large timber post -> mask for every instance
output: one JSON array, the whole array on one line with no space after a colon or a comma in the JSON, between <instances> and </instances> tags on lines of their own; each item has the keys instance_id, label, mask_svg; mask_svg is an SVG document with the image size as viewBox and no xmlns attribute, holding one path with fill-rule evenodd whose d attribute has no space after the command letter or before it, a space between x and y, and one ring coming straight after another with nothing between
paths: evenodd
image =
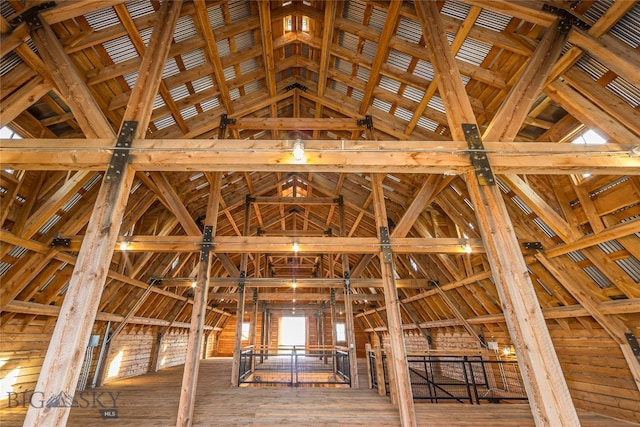
<instances>
[{"instance_id":1,"label":"large timber post","mask_svg":"<svg viewBox=\"0 0 640 427\"><path fill-rule=\"evenodd\" d=\"M238 297L236 319L236 326L231 380L232 386L239 387L239 377L240 359L242 348L242 325L244 317L245 305L245 280L247 276L248 252L244 251L241 256L240 275L238 286ZM245 201L243 235L248 236L250 232L250 210L251 204L254 199L248 194Z\"/></svg>"},{"instance_id":2,"label":"large timber post","mask_svg":"<svg viewBox=\"0 0 640 427\"><path fill-rule=\"evenodd\" d=\"M397 404L399 408L401 423L404 427L417 425L404 340L401 314L394 273L393 260L389 238L388 221L387 217L382 184L384 176L379 174L372 174L371 179L376 225L381 245L380 262L390 342L390 353L388 353L388 367L392 371L398 398Z\"/></svg>"},{"instance_id":3,"label":"large timber post","mask_svg":"<svg viewBox=\"0 0 640 427\"><path fill-rule=\"evenodd\" d=\"M555 425L575 426L580 424L532 283L515 232L499 187L495 183L488 160L483 148L473 110L460 76L459 69L446 38L437 3L432 1L416 0L415 5L437 79L439 89L447 114L450 130L454 140L468 142L475 171L466 172L465 179L496 286L502 305L506 322L517 352L519 364L535 423L539 426ZM526 71L509 93L510 102L503 103L503 107L496 116L489 132L490 137L508 141L521 125L534 98L531 94L539 93L536 85L541 85L564 45L565 36L557 34L555 25L548 29L540 45L528 63Z\"/></svg>"},{"instance_id":4,"label":"large timber post","mask_svg":"<svg viewBox=\"0 0 640 427\"><path fill-rule=\"evenodd\" d=\"M345 322L348 348L350 365L351 388L359 388L358 376L357 354L352 300L350 275L349 258L348 254L342 253L344 288ZM340 236L346 236L346 231L344 211L344 202L342 196L339 196L340 232Z\"/></svg>"},{"instance_id":5,"label":"large timber post","mask_svg":"<svg viewBox=\"0 0 640 427\"><path fill-rule=\"evenodd\" d=\"M213 181L210 188L200 259L193 306L187 351L182 382L178 415L176 427L191 426L193 422L193 416L201 354L203 343L204 329L207 313L209 281L212 261L211 256L212 243L216 230L221 194L222 176L220 172L212 173Z\"/></svg>"}]
</instances>

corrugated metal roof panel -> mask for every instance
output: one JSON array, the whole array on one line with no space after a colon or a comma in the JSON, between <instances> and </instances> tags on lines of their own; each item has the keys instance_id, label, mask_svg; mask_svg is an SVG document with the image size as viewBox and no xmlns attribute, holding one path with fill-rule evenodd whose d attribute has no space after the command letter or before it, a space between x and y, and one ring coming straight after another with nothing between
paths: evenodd
<instances>
[{"instance_id":1,"label":"corrugated metal roof panel","mask_svg":"<svg viewBox=\"0 0 640 427\"><path fill-rule=\"evenodd\" d=\"M228 4L229 15L231 22L236 22L247 18L251 16L250 2L243 0L230 0Z\"/></svg>"},{"instance_id":2,"label":"corrugated metal roof panel","mask_svg":"<svg viewBox=\"0 0 640 427\"><path fill-rule=\"evenodd\" d=\"M439 97L434 95L429 101L428 106L428 107L440 112L444 113L445 112L445 108L442 99Z\"/></svg>"},{"instance_id":3,"label":"corrugated metal roof panel","mask_svg":"<svg viewBox=\"0 0 640 427\"><path fill-rule=\"evenodd\" d=\"M239 90L238 88L234 88L229 91L230 98L231 100L235 100L239 99L241 95Z\"/></svg>"},{"instance_id":4,"label":"corrugated metal roof panel","mask_svg":"<svg viewBox=\"0 0 640 427\"><path fill-rule=\"evenodd\" d=\"M399 38L416 44L420 41L422 34L422 29L420 23L402 16L397 30L396 35Z\"/></svg>"},{"instance_id":5,"label":"corrugated metal roof panel","mask_svg":"<svg viewBox=\"0 0 640 427\"><path fill-rule=\"evenodd\" d=\"M434 71L431 63L419 59L413 71L413 74L427 80L432 81L434 77Z\"/></svg>"},{"instance_id":6,"label":"corrugated metal roof panel","mask_svg":"<svg viewBox=\"0 0 640 427\"><path fill-rule=\"evenodd\" d=\"M256 45L254 37L254 33L251 31L247 31L234 36L234 40L236 44L236 50L243 50L252 47Z\"/></svg>"},{"instance_id":7,"label":"corrugated metal roof panel","mask_svg":"<svg viewBox=\"0 0 640 427\"><path fill-rule=\"evenodd\" d=\"M245 93L248 95L252 93L256 92L260 90L262 86L260 83L261 82L257 80L244 85L244 87Z\"/></svg>"},{"instance_id":8,"label":"corrugated metal roof panel","mask_svg":"<svg viewBox=\"0 0 640 427\"><path fill-rule=\"evenodd\" d=\"M15 10L11 5L11 4L6 1L2 1L1 3L0 1L0 14L3 18L8 19L17 12Z\"/></svg>"},{"instance_id":9,"label":"corrugated metal roof panel","mask_svg":"<svg viewBox=\"0 0 640 427\"><path fill-rule=\"evenodd\" d=\"M353 89L351 97L356 100L358 101L362 101L364 98L364 93L361 91L357 89Z\"/></svg>"},{"instance_id":10,"label":"corrugated metal roof panel","mask_svg":"<svg viewBox=\"0 0 640 427\"><path fill-rule=\"evenodd\" d=\"M444 15L452 17L459 20L464 20L468 14L471 7L470 5L462 3L458 1L452 0L446 0L440 12Z\"/></svg>"},{"instance_id":11,"label":"corrugated metal roof panel","mask_svg":"<svg viewBox=\"0 0 640 427\"><path fill-rule=\"evenodd\" d=\"M156 109L165 106L165 103L161 95L160 94L156 94L154 101L153 109L155 110Z\"/></svg>"},{"instance_id":12,"label":"corrugated metal roof panel","mask_svg":"<svg viewBox=\"0 0 640 427\"><path fill-rule=\"evenodd\" d=\"M177 43L184 41L197 36L198 35L191 15L184 15L177 20L176 25L174 32L174 41Z\"/></svg>"},{"instance_id":13,"label":"corrugated metal roof panel","mask_svg":"<svg viewBox=\"0 0 640 427\"><path fill-rule=\"evenodd\" d=\"M377 55L378 47L378 43L369 40L365 40L364 44L363 45L361 54L366 57L373 59Z\"/></svg>"},{"instance_id":14,"label":"corrugated metal roof panel","mask_svg":"<svg viewBox=\"0 0 640 427\"><path fill-rule=\"evenodd\" d=\"M197 110L194 106L190 106L180 111L180 113L183 119L186 120L190 118L194 117L198 114Z\"/></svg>"},{"instance_id":15,"label":"corrugated metal roof panel","mask_svg":"<svg viewBox=\"0 0 640 427\"><path fill-rule=\"evenodd\" d=\"M380 87L396 94L397 94L400 88L401 84L399 81L395 80L383 75L380 79L379 85Z\"/></svg>"},{"instance_id":16,"label":"corrugated metal roof panel","mask_svg":"<svg viewBox=\"0 0 640 427\"><path fill-rule=\"evenodd\" d=\"M257 70L262 67L260 67L256 58L251 58L250 60L244 61L239 64L240 69L242 74L246 74Z\"/></svg>"},{"instance_id":17,"label":"corrugated metal roof panel","mask_svg":"<svg viewBox=\"0 0 640 427\"><path fill-rule=\"evenodd\" d=\"M410 65L412 60L411 56L402 52L396 51L398 50L391 49L388 56L387 63L392 66L397 68L403 71L407 71Z\"/></svg>"},{"instance_id":18,"label":"corrugated metal roof panel","mask_svg":"<svg viewBox=\"0 0 640 427\"><path fill-rule=\"evenodd\" d=\"M347 86L341 82L340 82L333 80L332 80L330 85L332 89L344 95L347 93Z\"/></svg>"},{"instance_id":19,"label":"corrugated metal roof panel","mask_svg":"<svg viewBox=\"0 0 640 427\"><path fill-rule=\"evenodd\" d=\"M637 109L640 105L640 89L636 87L621 77L617 77L605 86L617 96L629 104L632 108Z\"/></svg>"},{"instance_id":20,"label":"corrugated metal roof panel","mask_svg":"<svg viewBox=\"0 0 640 427\"><path fill-rule=\"evenodd\" d=\"M593 266L583 268L583 271L601 288L610 288L613 284L597 267Z\"/></svg>"},{"instance_id":21,"label":"corrugated metal roof panel","mask_svg":"<svg viewBox=\"0 0 640 427\"><path fill-rule=\"evenodd\" d=\"M491 50L492 46L486 43L482 42L469 38L467 38L463 43L457 54L456 53L456 58L475 65L479 65L483 62L490 50Z\"/></svg>"},{"instance_id":22,"label":"corrugated metal roof panel","mask_svg":"<svg viewBox=\"0 0 640 427\"><path fill-rule=\"evenodd\" d=\"M206 60L202 49L198 48L198 49L191 51L185 53L181 55L182 62L187 70L192 69L205 64Z\"/></svg>"},{"instance_id":23,"label":"corrugated metal roof panel","mask_svg":"<svg viewBox=\"0 0 640 427\"><path fill-rule=\"evenodd\" d=\"M220 105L219 101L217 97L216 97L209 99L200 103L201 108L202 107L203 111L208 111L215 108L218 108Z\"/></svg>"},{"instance_id":24,"label":"corrugated metal roof panel","mask_svg":"<svg viewBox=\"0 0 640 427\"><path fill-rule=\"evenodd\" d=\"M338 38L338 44L339 46L354 52L356 51L358 44L358 38L354 35L350 33L344 31L340 31Z\"/></svg>"},{"instance_id":25,"label":"corrugated metal roof panel","mask_svg":"<svg viewBox=\"0 0 640 427\"><path fill-rule=\"evenodd\" d=\"M507 15L490 10L484 8L476 20L475 24L479 26L499 32L504 30L512 19L512 17Z\"/></svg>"},{"instance_id":26,"label":"corrugated metal roof panel","mask_svg":"<svg viewBox=\"0 0 640 427\"><path fill-rule=\"evenodd\" d=\"M190 94L186 86L187 85L182 84L181 85L171 88L170 91L171 96L174 101L178 101L189 96Z\"/></svg>"},{"instance_id":27,"label":"corrugated metal roof panel","mask_svg":"<svg viewBox=\"0 0 640 427\"><path fill-rule=\"evenodd\" d=\"M341 58L336 58L335 65L335 69L344 73L350 74L352 69L353 64L352 63Z\"/></svg>"},{"instance_id":28,"label":"corrugated metal roof panel","mask_svg":"<svg viewBox=\"0 0 640 427\"><path fill-rule=\"evenodd\" d=\"M138 56L137 52L135 49L128 36L122 36L115 39L109 40L103 43L103 47L107 52L114 63L120 63Z\"/></svg>"},{"instance_id":29,"label":"corrugated metal roof panel","mask_svg":"<svg viewBox=\"0 0 640 427\"><path fill-rule=\"evenodd\" d=\"M156 13L151 2L147 0L130 0L125 3L126 8L133 19L149 14Z\"/></svg>"},{"instance_id":30,"label":"corrugated metal roof panel","mask_svg":"<svg viewBox=\"0 0 640 427\"><path fill-rule=\"evenodd\" d=\"M394 116L408 122L412 119L413 115L413 112L408 110L401 107L397 107L394 113Z\"/></svg>"},{"instance_id":31,"label":"corrugated metal roof panel","mask_svg":"<svg viewBox=\"0 0 640 427\"><path fill-rule=\"evenodd\" d=\"M418 103L422 100L425 94L425 92L412 86L408 86L404 88L403 97L406 98Z\"/></svg>"},{"instance_id":32,"label":"corrugated metal roof panel","mask_svg":"<svg viewBox=\"0 0 640 427\"><path fill-rule=\"evenodd\" d=\"M369 18L368 27L381 31L383 30L387 15L387 11L378 7L374 6L372 10Z\"/></svg>"},{"instance_id":33,"label":"corrugated metal roof panel","mask_svg":"<svg viewBox=\"0 0 640 427\"><path fill-rule=\"evenodd\" d=\"M637 49L640 44L640 4L636 2L636 5L611 28L610 33L624 42L630 45L633 49Z\"/></svg>"},{"instance_id":34,"label":"corrugated metal roof panel","mask_svg":"<svg viewBox=\"0 0 640 427\"><path fill-rule=\"evenodd\" d=\"M370 70L367 68L360 66L358 66L356 73L356 77L366 82L369 80L370 76Z\"/></svg>"},{"instance_id":35,"label":"corrugated metal roof panel","mask_svg":"<svg viewBox=\"0 0 640 427\"><path fill-rule=\"evenodd\" d=\"M134 89L135 83L137 79L138 73L137 71L132 71L134 72L127 73L123 75L123 77L130 89Z\"/></svg>"},{"instance_id":36,"label":"corrugated metal roof panel","mask_svg":"<svg viewBox=\"0 0 640 427\"><path fill-rule=\"evenodd\" d=\"M216 29L221 27L225 25L224 18L220 5L216 5L208 8L207 10L209 21L212 29Z\"/></svg>"},{"instance_id":37,"label":"corrugated metal roof panel","mask_svg":"<svg viewBox=\"0 0 640 427\"><path fill-rule=\"evenodd\" d=\"M429 130L430 131L435 132L437 128L440 124L426 117L422 116L418 119L417 125L418 127Z\"/></svg>"},{"instance_id":38,"label":"corrugated metal roof panel","mask_svg":"<svg viewBox=\"0 0 640 427\"><path fill-rule=\"evenodd\" d=\"M175 125L176 123L173 117L172 116L168 116L163 118L156 120L153 122L157 129L159 130Z\"/></svg>"},{"instance_id":39,"label":"corrugated metal roof panel","mask_svg":"<svg viewBox=\"0 0 640 427\"><path fill-rule=\"evenodd\" d=\"M231 54L230 44L228 39L224 39L222 40L218 40L216 41L216 45L218 52L219 57L223 57L227 56Z\"/></svg>"},{"instance_id":40,"label":"corrugated metal roof panel","mask_svg":"<svg viewBox=\"0 0 640 427\"><path fill-rule=\"evenodd\" d=\"M363 1L356 0L350 1L345 3L345 7L343 9L343 17L359 23L362 23L364 19L366 5Z\"/></svg>"},{"instance_id":41,"label":"corrugated metal roof panel","mask_svg":"<svg viewBox=\"0 0 640 427\"><path fill-rule=\"evenodd\" d=\"M115 25L121 24L119 19L113 8L109 7L107 8L101 9L85 14L84 17L92 28L95 30L99 30L105 28Z\"/></svg>"},{"instance_id":42,"label":"corrugated metal roof panel","mask_svg":"<svg viewBox=\"0 0 640 427\"><path fill-rule=\"evenodd\" d=\"M636 282L640 282L640 261L635 258L626 258L613 261L627 274L628 274L631 279Z\"/></svg>"},{"instance_id":43,"label":"corrugated metal roof panel","mask_svg":"<svg viewBox=\"0 0 640 427\"><path fill-rule=\"evenodd\" d=\"M192 80L192 85L196 93L197 92L201 92L214 86L210 75L207 75L200 78L193 81Z\"/></svg>"},{"instance_id":44,"label":"corrugated metal roof panel","mask_svg":"<svg viewBox=\"0 0 640 427\"><path fill-rule=\"evenodd\" d=\"M12 70L21 63L23 62L21 58L13 51L12 51L0 58L0 77L4 76Z\"/></svg>"},{"instance_id":45,"label":"corrugated metal roof panel","mask_svg":"<svg viewBox=\"0 0 640 427\"><path fill-rule=\"evenodd\" d=\"M180 70L174 58L170 57L168 57L163 70L162 78L164 79L171 76L176 75L180 73Z\"/></svg>"}]
</instances>

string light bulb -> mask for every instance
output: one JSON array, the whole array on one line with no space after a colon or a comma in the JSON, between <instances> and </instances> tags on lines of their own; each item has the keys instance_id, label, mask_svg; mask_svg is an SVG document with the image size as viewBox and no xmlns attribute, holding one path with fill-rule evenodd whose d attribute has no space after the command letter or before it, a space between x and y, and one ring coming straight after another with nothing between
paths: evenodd
<instances>
[{"instance_id":1,"label":"string light bulb","mask_svg":"<svg viewBox=\"0 0 640 427\"><path fill-rule=\"evenodd\" d=\"M300 161L304 160L304 142L300 139L295 139L293 145L293 151L292 149L293 156L296 161Z\"/></svg>"}]
</instances>

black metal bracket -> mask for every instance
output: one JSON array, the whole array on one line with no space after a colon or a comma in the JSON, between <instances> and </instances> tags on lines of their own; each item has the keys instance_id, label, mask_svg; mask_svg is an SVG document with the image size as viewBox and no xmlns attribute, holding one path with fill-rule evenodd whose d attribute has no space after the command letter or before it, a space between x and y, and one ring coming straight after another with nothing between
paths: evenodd
<instances>
[{"instance_id":1,"label":"black metal bracket","mask_svg":"<svg viewBox=\"0 0 640 427\"><path fill-rule=\"evenodd\" d=\"M246 195L245 202L246 205L250 205L250 204L255 202L256 200L256 196Z\"/></svg>"},{"instance_id":2,"label":"black metal bracket","mask_svg":"<svg viewBox=\"0 0 640 427\"><path fill-rule=\"evenodd\" d=\"M344 200L343 195L339 195L338 197L334 199L334 203L336 203L340 206L344 205Z\"/></svg>"},{"instance_id":3,"label":"black metal bracket","mask_svg":"<svg viewBox=\"0 0 640 427\"><path fill-rule=\"evenodd\" d=\"M32 31L43 26L41 20L39 16L40 12L55 7L56 5L55 1L50 1L38 4L37 4L27 9L22 12L16 17L10 21L10 25L14 28L22 23L26 23L30 30Z\"/></svg>"},{"instance_id":4,"label":"black metal bracket","mask_svg":"<svg viewBox=\"0 0 640 427\"><path fill-rule=\"evenodd\" d=\"M219 127L221 130L225 130L229 124L236 124L236 119L234 118L228 118L228 114L222 114L220 117L220 123Z\"/></svg>"},{"instance_id":5,"label":"black metal bracket","mask_svg":"<svg viewBox=\"0 0 640 427\"><path fill-rule=\"evenodd\" d=\"M290 91L294 89L299 89L304 92L308 91L307 90L307 87L297 82L294 83L289 85L285 87L286 92L287 91Z\"/></svg>"},{"instance_id":6,"label":"black metal bracket","mask_svg":"<svg viewBox=\"0 0 640 427\"><path fill-rule=\"evenodd\" d=\"M495 185L495 181L479 132L477 125L464 123L462 127L470 152L471 160L473 166L479 183L481 185Z\"/></svg>"},{"instance_id":7,"label":"black metal bracket","mask_svg":"<svg viewBox=\"0 0 640 427\"><path fill-rule=\"evenodd\" d=\"M343 275L345 290L346 293L349 294L351 293L350 277L350 273L349 271L345 271Z\"/></svg>"},{"instance_id":8,"label":"black metal bracket","mask_svg":"<svg viewBox=\"0 0 640 427\"><path fill-rule=\"evenodd\" d=\"M332 306L335 306L336 304L336 300L335 289L333 288L331 288L330 293L330 302Z\"/></svg>"},{"instance_id":9,"label":"black metal bracket","mask_svg":"<svg viewBox=\"0 0 640 427\"><path fill-rule=\"evenodd\" d=\"M239 282L238 287L238 293L244 293L246 275L246 271L241 271L240 274Z\"/></svg>"},{"instance_id":10,"label":"black metal bracket","mask_svg":"<svg viewBox=\"0 0 640 427\"><path fill-rule=\"evenodd\" d=\"M392 254L390 242L389 232L388 228L383 226L384 227L380 227L380 234L381 248L383 255L383 259L384 263L388 264L392 264Z\"/></svg>"},{"instance_id":11,"label":"black metal bracket","mask_svg":"<svg viewBox=\"0 0 640 427\"><path fill-rule=\"evenodd\" d=\"M329 236L327 237L331 237L333 235L332 228L329 228L323 231L324 235Z\"/></svg>"},{"instance_id":12,"label":"black metal bracket","mask_svg":"<svg viewBox=\"0 0 640 427\"><path fill-rule=\"evenodd\" d=\"M205 226L203 234L203 242L201 245L201 251L200 262L208 262L210 254L212 247L212 226Z\"/></svg>"},{"instance_id":13,"label":"black metal bracket","mask_svg":"<svg viewBox=\"0 0 640 427\"><path fill-rule=\"evenodd\" d=\"M252 301L254 305L257 304L258 300L258 289L256 288L254 288L253 292L253 296Z\"/></svg>"},{"instance_id":14,"label":"black metal bracket","mask_svg":"<svg viewBox=\"0 0 640 427\"><path fill-rule=\"evenodd\" d=\"M556 14L560 19L557 29L558 32L567 33L575 26L575 27L585 31L591 28L591 25L582 20L580 17L565 9L547 4L543 4L542 10L551 13ZM575 10L580 1L570 1L570 9Z\"/></svg>"},{"instance_id":15,"label":"black metal bracket","mask_svg":"<svg viewBox=\"0 0 640 427\"><path fill-rule=\"evenodd\" d=\"M137 121L125 121L119 134L113 154L106 173L105 180L108 182L119 182L129 160L131 145L134 138L138 123Z\"/></svg>"},{"instance_id":16,"label":"black metal bracket","mask_svg":"<svg viewBox=\"0 0 640 427\"><path fill-rule=\"evenodd\" d=\"M364 119L358 119L356 122L358 126L366 125L366 128L370 130L373 129L373 119L372 115L366 115Z\"/></svg>"},{"instance_id":17,"label":"black metal bracket","mask_svg":"<svg viewBox=\"0 0 640 427\"><path fill-rule=\"evenodd\" d=\"M640 346L634 334L629 332L630 333L625 333L625 336L629 345L631 348L633 353L636 357L640 357Z\"/></svg>"},{"instance_id":18,"label":"black metal bracket","mask_svg":"<svg viewBox=\"0 0 640 427\"><path fill-rule=\"evenodd\" d=\"M524 249L529 250L543 250L543 247L541 242L536 242L538 241L534 242L523 242L523 245Z\"/></svg>"},{"instance_id":19,"label":"black metal bracket","mask_svg":"<svg viewBox=\"0 0 640 427\"><path fill-rule=\"evenodd\" d=\"M70 247L71 241L71 239L67 238L54 238L49 246L54 247Z\"/></svg>"}]
</instances>

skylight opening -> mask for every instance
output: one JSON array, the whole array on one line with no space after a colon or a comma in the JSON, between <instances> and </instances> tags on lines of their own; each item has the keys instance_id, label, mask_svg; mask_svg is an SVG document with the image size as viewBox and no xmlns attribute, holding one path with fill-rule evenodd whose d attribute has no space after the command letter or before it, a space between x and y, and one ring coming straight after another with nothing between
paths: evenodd
<instances>
[{"instance_id":1,"label":"skylight opening","mask_svg":"<svg viewBox=\"0 0 640 427\"><path fill-rule=\"evenodd\" d=\"M591 129L585 132L576 138L572 142L573 144L596 145L602 145L607 143L607 140L595 131L595 130Z\"/></svg>"}]
</instances>

